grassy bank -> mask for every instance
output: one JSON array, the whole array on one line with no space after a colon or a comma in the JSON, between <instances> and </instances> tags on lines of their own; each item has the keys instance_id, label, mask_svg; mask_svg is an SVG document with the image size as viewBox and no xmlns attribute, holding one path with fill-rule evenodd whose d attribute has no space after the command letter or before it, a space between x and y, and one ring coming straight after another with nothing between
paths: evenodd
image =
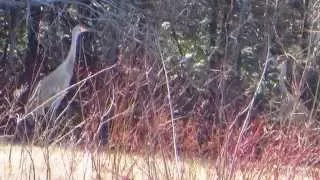
<instances>
[{"instance_id":1,"label":"grassy bank","mask_svg":"<svg viewBox=\"0 0 320 180\"><path fill-rule=\"evenodd\" d=\"M160 155L137 155L115 152L93 152L85 151L68 147L61 148L57 147L42 148L33 146L18 146L2 145L0 148L0 172L1 179L215 179L219 177L219 179L316 179L319 175L319 171L314 169L282 167L271 166L260 164L253 164L241 167L235 169L234 173L231 173L229 166L222 163L217 163L196 159L189 159L185 158L180 160L179 164L180 174L173 161Z\"/></svg>"}]
</instances>

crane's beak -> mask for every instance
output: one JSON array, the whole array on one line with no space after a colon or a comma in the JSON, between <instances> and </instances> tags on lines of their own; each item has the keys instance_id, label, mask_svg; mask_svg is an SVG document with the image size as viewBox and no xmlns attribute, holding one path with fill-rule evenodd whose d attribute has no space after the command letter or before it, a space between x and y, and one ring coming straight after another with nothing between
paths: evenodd
<instances>
[{"instance_id":1,"label":"crane's beak","mask_svg":"<svg viewBox=\"0 0 320 180\"><path fill-rule=\"evenodd\" d=\"M81 26L80 31L81 32L87 32L88 30L88 28L87 27Z\"/></svg>"}]
</instances>

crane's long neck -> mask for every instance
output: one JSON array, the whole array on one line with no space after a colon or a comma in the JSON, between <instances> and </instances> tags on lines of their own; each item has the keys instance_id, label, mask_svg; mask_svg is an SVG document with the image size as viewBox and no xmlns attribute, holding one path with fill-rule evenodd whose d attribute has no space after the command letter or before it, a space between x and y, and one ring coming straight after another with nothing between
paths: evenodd
<instances>
[{"instance_id":1,"label":"crane's long neck","mask_svg":"<svg viewBox=\"0 0 320 180\"><path fill-rule=\"evenodd\" d=\"M73 69L75 61L76 56L77 44L77 40L79 36L79 34L77 34L72 36L72 41L71 46L68 53L67 57L63 63L66 68L67 71L71 73L73 72Z\"/></svg>"},{"instance_id":2,"label":"crane's long neck","mask_svg":"<svg viewBox=\"0 0 320 180\"><path fill-rule=\"evenodd\" d=\"M287 66L286 62L282 62L279 67L280 69L280 73L279 82L280 88L282 93L287 93L288 91L285 84L286 84L285 81L286 81L287 73Z\"/></svg>"}]
</instances>

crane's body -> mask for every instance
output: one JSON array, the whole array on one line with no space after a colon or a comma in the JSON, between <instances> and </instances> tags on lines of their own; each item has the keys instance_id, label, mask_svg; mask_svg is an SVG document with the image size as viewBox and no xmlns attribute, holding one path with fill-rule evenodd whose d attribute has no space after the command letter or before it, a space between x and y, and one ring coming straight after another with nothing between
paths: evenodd
<instances>
[{"instance_id":1,"label":"crane's body","mask_svg":"<svg viewBox=\"0 0 320 180\"><path fill-rule=\"evenodd\" d=\"M65 89L69 86L72 76L73 69L73 65L67 68L65 64L68 62L63 62L61 65L47 76L40 80L28 102L28 103L26 108L28 113L29 112L33 111L36 107L39 110L35 110L36 115L37 114L41 113L42 114L44 113L44 109L50 107L55 110L60 104L66 93ZM57 81L57 77L62 77L58 79ZM38 107L38 106L42 106L43 107Z\"/></svg>"}]
</instances>

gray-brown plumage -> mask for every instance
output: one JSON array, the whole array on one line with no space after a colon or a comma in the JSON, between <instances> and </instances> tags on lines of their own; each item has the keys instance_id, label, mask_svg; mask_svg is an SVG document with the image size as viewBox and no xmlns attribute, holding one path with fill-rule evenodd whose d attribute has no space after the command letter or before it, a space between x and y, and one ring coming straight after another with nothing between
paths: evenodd
<instances>
[{"instance_id":1,"label":"gray-brown plumage","mask_svg":"<svg viewBox=\"0 0 320 180\"><path fill-rule=\"evenodd\" d=\"M19 120L18 120L16 129L15 134L15 140L23 141L30 136L33 136L33 131L31 126L34 126L38 115L45 115L45 110L53 115L59 106L67 91L66 89L70 86L70 82L73 75L73 71L75 62L77 46L77 41L81 33L88 31L88 29L80 25L78 25L73 28L72 33L72 40L70 49L66 58L57 68L48 75L39 81L37 85L33 90L33 92L27 103L26 108L26 113L34 116L36 118L31 118L31 116L27 116Z\"/></svg>"},{"instance_id":2,"label":"gray-brown plumage","mask_svg":"<svg viewBox=\"0 0 320 180\"><path fill-rule=\"evenodd\" d=\"M77 40L80 34L89 30L80 25L78 25L73 28L72 33L72 41L70 49L66 58L55 70L45 77L39 81L36 87L33 91L32 95L27 103L26 110L28 113L34 111L34 113L39 114L39 113L43 114L45 108L50 108L53 112L57 109L65 95L67 91L63 91L69 87L73 72L75 62L76 54ZM41 105L43 107L37 107ZM34 109L39 108L36 110Z\"/></svg>"}]
</instances>

